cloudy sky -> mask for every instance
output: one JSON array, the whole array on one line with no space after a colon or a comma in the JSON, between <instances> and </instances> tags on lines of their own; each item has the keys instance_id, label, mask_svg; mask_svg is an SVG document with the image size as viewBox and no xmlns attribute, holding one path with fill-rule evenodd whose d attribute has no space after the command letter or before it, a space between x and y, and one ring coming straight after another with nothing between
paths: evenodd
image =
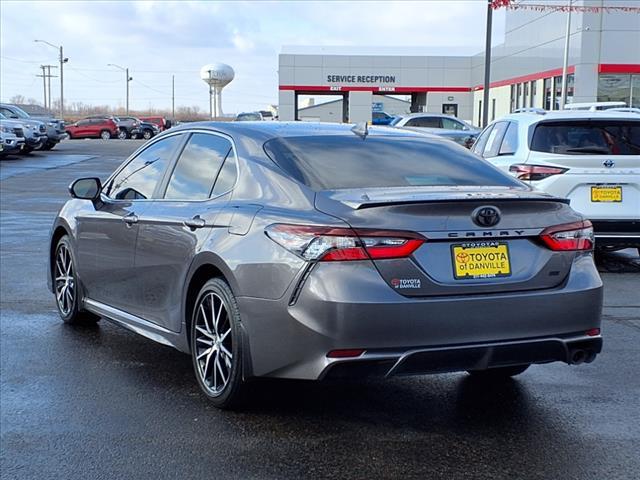
<instances>
[{"instance_id":1,"label":"cloudy sky","mask_svg":"<svg viewBox=\"0 0 640 480\"><path fill-rule=\"evenodd\" d=\"M176 75L176 105L197 106L208 111L207 87L199 78L200 67L207 63L218 62L228 63L235 69L236 78L225 90L222 104L226 113L262 109L268 104L277 102L277 79L278 55L283 49L307 47L313 52L334 46L348 47L345 52L389 53L472 54L482 50L484 42L485 0L372 1L304 1L152 2L102 1L38 2L2 0L0 4L0 98L5 101L17 94L42 101L42 78L36 78L41 64L57 65L57 50L33 40L39 38L63 47L69 62L65 67L65 102L82 102L88 104L125 105L124 73L106 64L113 63L129 68L133 80L130 85L131 109L144 109L150 107L171 108L171 76ZM499 12L494 31L495 40L499 41L503 33L503 12ZM59 79L52 79L53 99L59 96Z\"/></svg>"}]
</instances>

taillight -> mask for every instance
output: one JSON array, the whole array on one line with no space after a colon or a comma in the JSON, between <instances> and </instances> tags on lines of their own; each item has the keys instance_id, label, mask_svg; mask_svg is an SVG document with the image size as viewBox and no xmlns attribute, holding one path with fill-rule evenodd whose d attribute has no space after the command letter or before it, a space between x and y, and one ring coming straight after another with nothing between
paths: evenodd
<instances>
[{"instance_id":1,"label":"taillight","mask_svg":"<svg viewBox=\"0 0 640 480\"><path fill-rule=\"evenodd\" d=\"M516 174L517 178L521 180L534 181L542 180L551 176L565 173L568 169L559 167L555 167L538 165L514 164L509 167L509 171Z\"/></svg>"},{"instance_id":2,"label":"taillight","mask_svg":"<svg viewBox=\"0 0 640 480\"><path fill-rule=\"evenodd\" d=\"M282 224L274 224L264 229L267 236L277 243L293 253L309 261L345 261L375 259L387 259L408 257L425 241L424 237L412 232L384 231L362 229L356 230L347 228Z\"/></svg>"},{"instance_id":3,"label":"taillight","mask_svg":"<svg viewBox=\"0 0 640 480\"><path fill-rule=\"evenodd\" d=\"M594 237L592 225L589 220L584 221L554 226L545 229L540 235L542 240L551 250L560 251L576 251L589 250L593 249L594 243Z\"/></svg>"}]
</instances>

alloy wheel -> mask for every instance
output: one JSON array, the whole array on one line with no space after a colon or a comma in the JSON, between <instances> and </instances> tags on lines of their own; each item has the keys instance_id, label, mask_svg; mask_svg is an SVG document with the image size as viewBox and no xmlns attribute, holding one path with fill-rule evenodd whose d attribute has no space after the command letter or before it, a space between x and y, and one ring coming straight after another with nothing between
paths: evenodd
<instances>
[{"instance_id":1,"label":"alloy wheel","mask_svg":"<svg viewBox=\"0 0 640 480\"><path fill-rule=\"evenodd\" d=\"M56 256L55 269L55 284L57 304L60 310L64 316L69 315L73 308L76 294L73 266L71 255L66 245L62 244L58 248Z\"/></svg>"},{"instance_id":2,"label":"alloy wheel","mask_svg":"<svg viewBox=\"0 0 640 480\"><path fill-rule=\"evenodd\" d=\"M196 307L197 311L194 324L195 332L195 345L197 370L202 383L212 396L217 396L221 394L229 382L232 373L233 357L233 340L231 332L232 328L227 308L221 297L212 292L207 292L201 298Z\"/></svg>"}]
</instances>

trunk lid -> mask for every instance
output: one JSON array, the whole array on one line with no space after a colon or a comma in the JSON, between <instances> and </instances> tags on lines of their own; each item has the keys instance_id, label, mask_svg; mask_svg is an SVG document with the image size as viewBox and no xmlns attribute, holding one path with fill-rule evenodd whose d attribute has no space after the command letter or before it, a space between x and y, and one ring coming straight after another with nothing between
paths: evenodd
<instances>
[{"instance_id":1,"label":"trunk lid","mask_svg":"<svg viewBox=\"0 0 640 480\"><path fill-rule=\"evenodd\" d=\"M316 209L339 218L355 229L399 230L419 233L428 239L410 258L373 261L376 267L389 286L405 296L429 296L459 294L490 293L552 288L561 284L569 273L575 252L555 252L544 246L539 237L540 231L549 226L579 221L583 218L571 209L563 199L555 198L544 193L515 188L500 188L456 187L447 189L423 187L414 189L361 189L317 192ZM484 207L492 207L498 211L500 219L496 225L489 227L479 227L472 218ZM490 267L487 273L481 268L469 276L459 270L466 253L478 267ZM500 273L496 273L496 259L504 261L508 262L500 266Z\"/></svg>"}]
</instances>

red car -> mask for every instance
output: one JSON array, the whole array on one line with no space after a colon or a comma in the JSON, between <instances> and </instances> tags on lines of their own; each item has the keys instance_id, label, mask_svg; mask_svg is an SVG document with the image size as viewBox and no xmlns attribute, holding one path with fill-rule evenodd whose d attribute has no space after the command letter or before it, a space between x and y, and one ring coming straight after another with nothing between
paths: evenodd
<instances>
[{"instance_id":1,"label":"red car","mask_svg":"<svg viewBox=\"0 0 640 480\"><path fill-rule=\"evenodd\" d=\"M167 129L171 127L169 123L164 117L158 116L149 116L145 117L139 117L141 121L152 123L158 126L161 132Z\"/></svg>"},{"instance_id":2,"label":"red car","mask_svg":"<svg viewBox=\"0 0 640 480\"><path fill-rule=\"evenodd\" d=\"M66 132L70 138L101 138L105 140L112 138L116 138L118 133L118 127L115 120L110 117L102 117L100 118L94 117L92 118L87 118L66 126Z\"/></svg>"}]
</instances>

